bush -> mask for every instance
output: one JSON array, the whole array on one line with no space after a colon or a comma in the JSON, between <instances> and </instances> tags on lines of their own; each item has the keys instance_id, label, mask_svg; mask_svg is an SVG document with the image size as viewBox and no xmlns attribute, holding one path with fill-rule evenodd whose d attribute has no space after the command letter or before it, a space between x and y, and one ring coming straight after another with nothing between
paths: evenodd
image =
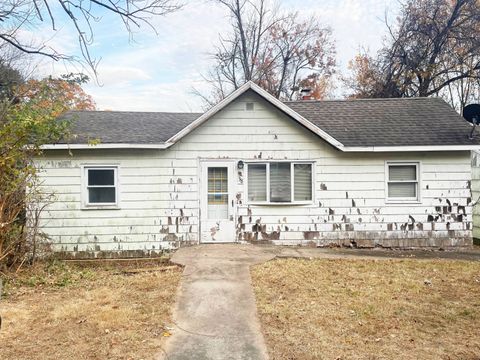
<instances>
[{"instance_id":1,"label":"bush","mask_svg":"<svg viewBox=\"0 0 480 360\"><path fill-rule=\"evenodd\" d=\"M38 222L41 213L49 203L53 202L53 194L42 193L39 188L34 158L42 153L41 146L47 143L55 143L61 138L68 138L68 122L58 120L58 116L70 109L94 109L93 100L83 92L80 85L88 80L84 75L71 74L60 79L47 78L42 80L31 80L20 85L16 90L13 97L0 99L0 268L5 267L19 266L27 261L32 262L38 254L47 248L39 246L45 244L43 234L39 231Z\"/></svg>"}]
</instances>

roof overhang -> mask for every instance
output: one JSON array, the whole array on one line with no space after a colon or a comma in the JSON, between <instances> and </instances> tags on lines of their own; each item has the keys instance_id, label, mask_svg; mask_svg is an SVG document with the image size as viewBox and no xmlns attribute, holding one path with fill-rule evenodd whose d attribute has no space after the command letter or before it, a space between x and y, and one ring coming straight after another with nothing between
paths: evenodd
<instances>
[{"instance_id":1,"label":"roof overhang","mask_svg":"<svg viewBox=\"0 0 480 360\"><path fill-rule=\"evenodd\" d=\"M343 147L341 150L345 152L411 152L434 151L463 151L480 150L480 145L444 145L440 146L378 146L354 147Z\"/></svg>"},{"instance_id":2,"label":"roof overhang","mask_svg":"<svg viewBox=\"0 0 480 360\"><path fill-rule=\"evenodd\" d=\"M120 143L111 143L105 144L101 143L99 144L46 144L41 146L41 149L46 150L68 150L91 149L165 149L172 145L164 143L160 144L142 144Z\"/></svg>"}]
</instances>

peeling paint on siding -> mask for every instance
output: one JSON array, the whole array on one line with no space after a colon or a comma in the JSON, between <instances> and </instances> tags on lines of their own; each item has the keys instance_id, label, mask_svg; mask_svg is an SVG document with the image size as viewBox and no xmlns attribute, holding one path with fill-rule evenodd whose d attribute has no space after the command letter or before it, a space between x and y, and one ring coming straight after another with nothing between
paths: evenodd
<instances>
[{"instance_id":1,"label":"peeling paint on siding","mask_svg":"<svg viewBox=\"0 0 480 360\"><path fill-rule=\"evenodd\" d=\"M149 254L199 242L199 159L230 159L234 161L283 160L290 159L315 161L315 188L312 204L288 206L282 205L249 205L242 170L234 170L234 189L229 205L233 205L235 232L231 235L238 241L259 243L263 242L288 245L370 247L442 247L467 246L471 243L472 229L472 187L470 162L479 163L466 153L352 154L342 153L333 149L283 115L271 110L257 99L248 99L257 103L255 113L245 117L235 109L236 104L220 113L169 149L160 151L97 151L98 157L93 160L91 151L74 151L74 156L52 152L43 160L45 185L58 189L59 202L53 205L45 221L59 249L66 252L90 254L123 251L127 254ZM80 211L80 165L90 162L119 164L120 188L120 210L98 211ZM421 160L422 182L421 201L414 204L390 204L385 201L385 160ZM219 227L204 229L214 239Z\"/></svg>"}]
</instances>

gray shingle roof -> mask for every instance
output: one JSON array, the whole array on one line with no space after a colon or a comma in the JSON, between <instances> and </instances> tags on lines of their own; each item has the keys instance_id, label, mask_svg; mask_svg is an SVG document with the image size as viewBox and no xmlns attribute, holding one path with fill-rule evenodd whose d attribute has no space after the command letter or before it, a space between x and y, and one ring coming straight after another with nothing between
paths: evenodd
<instances>
[{"instance_id":1,"label":"gray shingle roof","mask_svg":"<svg viewBox=\"0 0 480 360\"><path fill-rule=\"evenodd\" d=\"M345 146L357 147L366 146L416 146L439 145L473 145L480 144L480 138L477 134L473 141L467 138L472 127L444 101L438 98L401 98L399 99L379 99L324 101L301 101L285 102L288 106L340 142Z\"/></svg>"},{"instance_id":2,"label":"gray shingle roof","mask_svg":"<svg viewBox=\"0 0 480 360\"><path fill-rule=\"evenodd\" d=\"M71 132L75 135L73 139L70 139L69 143L74 144L83 144L91 140L99 139L102 144L120 143L137 144L155 144L162 143L166 141L196 119L201 114L193 113L140 112L96 111L72 111L65 114L62 118L72 120L72 125Z\"/></svg>"},{"instance_id":3,"label":"gray shingle roof","mask_svg":"<svg viewBox=\"0 0 480 360\"><path fill-rule=\"evenodd\" d=\"M480 136L476 135L473 141L467 138L472 127L444 101L437 98L415 98L413 99L379 99L357 100L307 101L285 102L288 106L347 147L459 145L480 145ZM196 113L134 112L100 111L71 111L63 117L73 120L72 133L76 135L69 144L85 144L90 140L99 139L102 144L159 144L163 143L198 118L202 114Z\"/></svg>"}]
</instances>

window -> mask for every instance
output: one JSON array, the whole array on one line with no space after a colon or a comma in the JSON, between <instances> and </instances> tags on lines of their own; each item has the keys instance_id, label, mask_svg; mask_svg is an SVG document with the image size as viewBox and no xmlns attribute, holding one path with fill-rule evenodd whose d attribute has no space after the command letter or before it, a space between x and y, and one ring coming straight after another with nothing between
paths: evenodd
<instances>
[{"instance_id":1,"label":"window","mask_svg":"<svg viewBox=\"0 0 480 360\"><path fill-rule=\"evenodd\" d=\"M228 167L208 167L208 207L207 207L209 219L224 219L228 218Z\"/></svg>"},{"instance_id":2,"label":"window","mask_svg":"<svg viewBox=\"0 0 480 360\"><path fill-rule=\"evenodd\" d=\"M248 197L249 201L256 202L263 202L267 201L267 181L266 164L248 164Z\"/></svg>"},{"instance_id":3,"label":"window","mask_svg":"<svg viewBox=\"0 0 480 360\"><path fill-rule=\"evenodd\" d=\"M387 199L393 200L416 201L419 199L418 173L419 163L387 163Z\"/></svg>"},{"instance_id":4,"label":"window","mask_svg":"<svg viewBox=\"0 0 480 360\"><path fill-rule=\"evenodd\" d=\"M291 202L291 186L292 188L291 179L291 163L285 162L277 162L273 163L270 163L270 202Z\"/></svg>"},{"instance_id":5,"label":"window","mask_svg":"<svg viewBox=\"0 0 480 360\"><path fill-rule=\"evenodd\" d=\"M312 163L290 162L270 162L266 163L251 163L247 165L247 184L248 198L249 202L262 203L308 203L313 200L312 183Z\"/></svg>"},{"instance_id":6,"label":"window","mask_svg":"<svg viewBox=\"0 0 480 360\"><path fill-rule=\"evenodd\" d=\"M86 205L117 205L117 167L85 167L85 182L86 186L85 201Z\"/></svg>"}]
</instances>

